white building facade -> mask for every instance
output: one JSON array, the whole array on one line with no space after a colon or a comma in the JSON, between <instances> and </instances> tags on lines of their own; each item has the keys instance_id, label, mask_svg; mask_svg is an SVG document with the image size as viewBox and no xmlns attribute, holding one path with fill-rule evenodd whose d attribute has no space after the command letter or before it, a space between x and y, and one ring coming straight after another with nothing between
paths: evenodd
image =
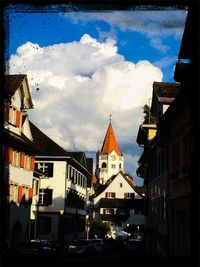
<instances>
[{"instance_id":1,"label":"white building facade","mask_svg":"<svg viewBox=\"0 0 200 267\"><path fill-rule=\"evenodd\" d=\"M40 239L45 239L62 242L77 237L85 237L85 205L86 207L88 189L92 174L88 169L86 157L83 152L68 152L63 149L43 133L33 124L31 124L32 131L39 145L43 144L43 150L41 154L36 156L35 168L43 172L46 175L41 179L39 196L37 238Z\"/></svg>"},{"instance_id":2,"label":"white building facade","mask_svg":"<svg viewBox=\"0 0 200 267\"><path fill-rule=\"evenodd\" d=\"M33 105L26 75L6 75L5 78L4 113L4 135L5 145L4 149L5 155L5 165L4 180L7 185L8 190L7 194L8 198L6 213L7 229L7 238L8 244L11 249L14 249L17 243L21 241L29 240L30 222L30 211L32 202L33 190L33 176L35 156L36 151L29 125L27 110L33 108Z\"/></svg>"}]
</instances>

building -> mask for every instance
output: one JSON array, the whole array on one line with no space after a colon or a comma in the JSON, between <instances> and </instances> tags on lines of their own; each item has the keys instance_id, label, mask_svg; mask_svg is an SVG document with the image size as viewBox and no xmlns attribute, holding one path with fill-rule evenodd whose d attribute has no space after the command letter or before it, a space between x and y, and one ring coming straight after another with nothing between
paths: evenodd
<instances>
[{"instance_id":1,"label":"building","mask_svg":"<svg viewBox=\"0 0 200 267\"><path fill-rule=\"evenodd\" d=\"M154 82L153 85L152 102L150 111L151 113L151 118L156 119L152 124L152 120L141 125L139 128L137 139L137 143L144 148L143 153L138 161L139 167L137 170L137 175L144 179L144 183L146 192L145 203L145 222L146 244L146 249L149 253L157 255L166 256L168 253L168 229L167 206L168 184L168 149L166 141L158 141L158 136L157 123L165 116L164 114L168 112L169 106L174 100L180 89L180 85L176 83L172 83ZM167 131L163 136L169 137Z\"/></svg>"},{"instance_id":2,"label":"building","mask_svg":"<svg viewBox=\"0 0 200 267\"><path fill-rule=\"evenodd\" d=\"M45 174L41 179L39 197L39 199L37 233L37 238L57 241L61 242L76 237L84 237L85 233L85 208L87 201L91 182L92 174L91 165L92 167L91 159L87 159L84 152L68 152L66 151L47 136L37 127L31 122L31 129L35 143L41 148L41 153L36 154L35 163L35 168L41 171Z\"/></svg>"},{"instance_id":3,"label":"building","mask_svg":"<svg viewBox=\"0 0 200 267\"><path fill-rule=\"evenodd\" d=\"M137 234L138 227L142 230L144 223L144 217L143 213L144 209L144 198L142 194L137 193L134 189L135 184L133 178L128 174L124 174L124 158L122 153L119 149L115 136L111 121L110 120L101 150L97 155L97 179L92 178L94 182L95 180L94 194L92 199L94 208L93 217L94 219L105 221L109 223L111 228L111 237L116 238L123 229L128 229Z\"/></svg>"},{"instance_id":4,"label":"building","mask_svg":"<svg viewBox=\"0 0 200 267\"><path fill-rule=\"evenodd\" d=\"M196 27L196 22L197 14L195 9L190 7L187 18L183 37L179 54L179 60L176 66L174 79L179 83L179 88L177 94L165 112L157 117L156 134L152 140L148 140L148 135L146 135L146 141L139 128L137 142L144 145L144 151L139 161L138 174L143 177L146 189L146 206L145 204L147 250L152 254L175 257L189 257L191 265L197 260L198 250L198 226L197 209L193 207L198 205L197 197L198 193L197 189L199 184L197 177L197 159L196 155L198 137L196 106L197 108L195 89L197 85L197 76L193 76L196 72L196 67L197 37L192 29ZM160 106L158 98L156 102L154 97L152 108L153 115L159 114ZM196 239L196 246L194 244Z\"/></svg>"},{"instance_id":5,"label":"building","mask_svg":"<svg viewBox=\"0 0 200 267\"><path fill-rule=\"evenodd\" d=\"M93 199L94 205L94 209L93 218L103 221L109 222L111 230L111 235L114 239L125 229L129 226L129 231L131 228L131 233L135 232L137 235L137 229L139 226L141 230L143 230L144 220L144 200L143 196L135 192L132 179L130 179L120 171L118 174L114 175L104 184L100 184L97 188Z\"/></svg>"},{"instance_id":6,"label":"building","mask_svg":"<svg viewBox=\"0 0 200 267\"><path fill-rule=\"evenodd\" d=\"M122 152L120 152L116 139L112 125L110 120L110 122L104 140L102 147L100 152L98 152L96 158L97 158L96 163L97 164L96 171L96 175L100 184L105 184L109 178L113 175L115 175L120 171L124 171L124 158Z\"/></svg>"},{"instance_id":7,"label":"building","mask_svg":"<svg viewBox=\"0 0 200 267\"><path fill-rule=\"evenodd\" d=\"M4 185L6 185L7 201L7 205L5 215L5 220L7 225L5 229L7 237L7 240L11 249L14 249L17 243L21 241L29 240L30 236L30 215L33 193L33 178L35 155L37 151L37 147L35 145L30 128L27 110L33 109L33 105L30 93L27 77L26 75L5 75L4 98L4 131L3 135L4 141L4 153L5 157L4 174ZM35 220L36 215L31 219Z\"/></svg>"}]
</instances>

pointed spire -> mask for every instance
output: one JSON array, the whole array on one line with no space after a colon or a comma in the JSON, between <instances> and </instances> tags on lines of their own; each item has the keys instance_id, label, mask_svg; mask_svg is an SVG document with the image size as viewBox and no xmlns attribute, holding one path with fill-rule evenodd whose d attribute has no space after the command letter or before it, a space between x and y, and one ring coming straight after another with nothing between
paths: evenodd
<instances>
[{"instance_id":1,"label":"pointed spire","mask_svg":"<svg viewBox=\"0 0 200 267\"><path fill-rule=\"evenodd\" d=\"M101 154L106 154L112 152L114 150L118 155L122 155L123 154L119 151L118 144L117 144L114 132L111 122L111 114L110 116L110 121L105 138L103 144L101 151Z\"/></svg>"}]
</instances>

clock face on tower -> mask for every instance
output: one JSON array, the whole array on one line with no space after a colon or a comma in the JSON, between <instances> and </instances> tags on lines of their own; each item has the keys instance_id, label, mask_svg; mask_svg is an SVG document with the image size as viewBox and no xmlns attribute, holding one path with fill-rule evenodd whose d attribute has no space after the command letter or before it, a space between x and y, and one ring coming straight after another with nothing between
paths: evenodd
<instances>
[{"instance_id":1,"label":"clock face on tower","mask_svg":"<svg viewBox=\"0 0 200 267\"><path fill-rule=\"evenodd\" d=\"M112 161L116 160L117 156L116 158L116 155L112 155L111 158L111 160L114 160Z\"/></svg>"}]
</instances>

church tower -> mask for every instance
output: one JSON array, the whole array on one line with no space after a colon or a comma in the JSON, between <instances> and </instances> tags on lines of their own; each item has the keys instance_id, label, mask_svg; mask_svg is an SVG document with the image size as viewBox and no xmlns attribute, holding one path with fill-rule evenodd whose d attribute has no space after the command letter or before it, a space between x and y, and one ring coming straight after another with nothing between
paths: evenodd
<instances>
[{"instance_id":1,"label":"church tower","mask_svg":"<svg viewBox=\"0 0 200 267\"><path fill-rule=\"evenodd\" d=\"M115 175L120 171L124 172L124 158L122 152L120 152L115 136L111 121L111 118L109 123L107 131L101 150L97 154L97 173L98 179L101 184L105 184L108 179L113 175Z\"/></svg>"}]
</instances>

